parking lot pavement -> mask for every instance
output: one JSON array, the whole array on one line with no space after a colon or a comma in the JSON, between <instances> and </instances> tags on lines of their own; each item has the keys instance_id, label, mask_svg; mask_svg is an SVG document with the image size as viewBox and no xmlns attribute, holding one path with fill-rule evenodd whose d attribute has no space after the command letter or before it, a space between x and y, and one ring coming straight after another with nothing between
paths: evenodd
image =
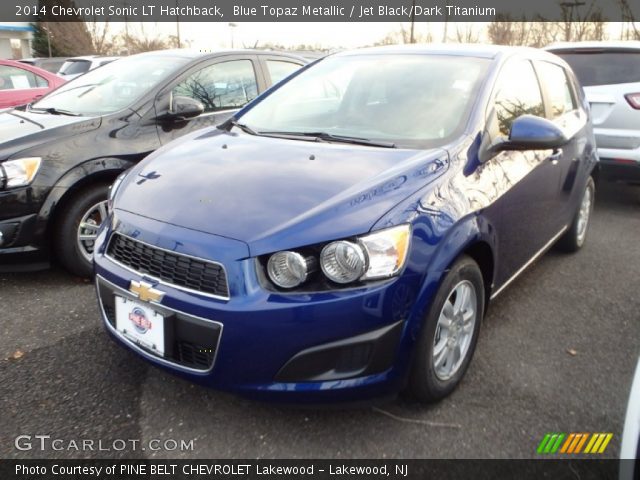
<instances>
[{"instance_id":1,"label":"parking lot pavement","mask_svg":"<svg viewBox=\"0 0 640 480\"><path fill-rule=\"evenodd\" d=\"M0 274L0 457L61 457L256 458L268 457L355 458L491 458L534 457L537 445L546 432L614 432L606 456L617 456L632 373L640 351L640 298L637 294L640 264L640 188L602 184L587 245L575 256L550 251L492 304L482 330L476 354L465 380L453 395L435 406L424 406L401 399L370 407L298 409L259 403L194 386L153 367L113 343L102 330L92 286L57 270L27 274ZM193 440L194 451L87 451L79 454L68 442L83 439L103 440L102 448L111 448L115 439L166 440ZM65 439L64 451L15 450L14 437L25 434Z\"/></svg>"}]
</instances>

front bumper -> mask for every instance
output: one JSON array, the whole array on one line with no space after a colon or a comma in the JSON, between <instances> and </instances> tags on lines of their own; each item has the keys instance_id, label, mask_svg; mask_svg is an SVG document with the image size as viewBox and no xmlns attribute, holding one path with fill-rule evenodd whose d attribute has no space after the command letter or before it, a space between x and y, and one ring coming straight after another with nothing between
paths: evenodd
<instances>
[{"instance_id":1,"label":"front bumper","mask_svg":"<svg viewBox=\"0 0 640 480\"><path fill-rule=\"evenodd\" d=\"M164 248L168 239L177 239L175 251L196 257L215 259L225 266L229 283L229 299L219 299L170 285L136 272L112 260L105 252L112 230L104 230L99 239L95 261L97 291L106 328L116 340L152 363L201 384L261 399L288 402L356 401L395 394L402 387L408 368L413 340L408 328L418 280L411 274L362 288L326 292L285 294L269 291L262 287L255 270L256 264L247 254L247 247L241 242L185 229L120 212L117 230L126 234L134 233L141 241ZM161 357L136 344L114 329L113 296L137 299L129 290L132 281L151 282L165 294L161 301L148 304L167 318L165 325L165 358Z\"/></svg>"},{"instance_id":2,"label":"front bumper","mask_svg":"<svg viewBox=\"0 0 640 480\"><path fill-rule=\"evenodd\" d=\"M0 271L22 268L19 264L30 263L34 265L39 264L46 264L48 256L48 246L45 240L46 222L39 216L40 200L30 187L7 191L0 191Z\"/></svg>"}]
</instances>

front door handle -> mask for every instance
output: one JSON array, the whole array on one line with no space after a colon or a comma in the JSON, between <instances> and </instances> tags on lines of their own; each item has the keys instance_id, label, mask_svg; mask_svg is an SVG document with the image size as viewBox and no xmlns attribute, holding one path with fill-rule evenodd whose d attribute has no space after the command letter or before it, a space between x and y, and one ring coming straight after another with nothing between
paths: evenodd
<instances>
[{"instance_id":1,"label":"front door handle","mask_svg":"<svg viewBox=\"0 0 640 480\"><path fill-rule=\"evenodd\" d=\"M548 157L548 161L553 165L557 165L558 164L561 157L562 157L563 153L562 149L556 149L558 150L554 150L552 154Z\"/></svg>"}]
</instances>

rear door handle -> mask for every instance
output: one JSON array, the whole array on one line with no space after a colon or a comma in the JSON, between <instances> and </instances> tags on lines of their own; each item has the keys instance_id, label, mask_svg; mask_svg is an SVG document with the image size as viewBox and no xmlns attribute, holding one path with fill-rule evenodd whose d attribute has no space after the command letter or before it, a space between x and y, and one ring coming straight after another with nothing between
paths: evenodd
<instances>
[{"instance_id":1,"label":"rear door handle","mask_svg":"<svg viewBox=\"0 0 640 480\"><path fill-rule=\"evenodd\" d=\"M563 153L562 149L557 149L548 157L548 161L552 163L552 165L556 165L558 164L561 157L562 157Z\"/></svg>"}]
</instances>

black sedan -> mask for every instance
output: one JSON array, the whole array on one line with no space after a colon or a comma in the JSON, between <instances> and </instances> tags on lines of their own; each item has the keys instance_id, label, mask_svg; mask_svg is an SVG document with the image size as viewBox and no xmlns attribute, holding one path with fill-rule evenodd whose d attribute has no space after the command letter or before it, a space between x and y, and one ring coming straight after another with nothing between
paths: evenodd
<instances>
[{"instance_id":1,"label":"black sedan","mask_svg":"<svg viewBox=\"0 0 640 480\"><path fill-rule=\"evenodd\" d=\"M106 217L108 188L117 176L155 150L174 139L199 128L220 123L272 85L307 63L300 57L283 53L260 51L225 51L204 54L173 50L147 53L128 57L90 72L70 82L23 110L13 110L0 114L0 270L13 270L26 264L29 268L46 266L53 253L64 267L76 275L87 276L91 274L94 243L99 226Z\"/></svg>"}]
</instances>

